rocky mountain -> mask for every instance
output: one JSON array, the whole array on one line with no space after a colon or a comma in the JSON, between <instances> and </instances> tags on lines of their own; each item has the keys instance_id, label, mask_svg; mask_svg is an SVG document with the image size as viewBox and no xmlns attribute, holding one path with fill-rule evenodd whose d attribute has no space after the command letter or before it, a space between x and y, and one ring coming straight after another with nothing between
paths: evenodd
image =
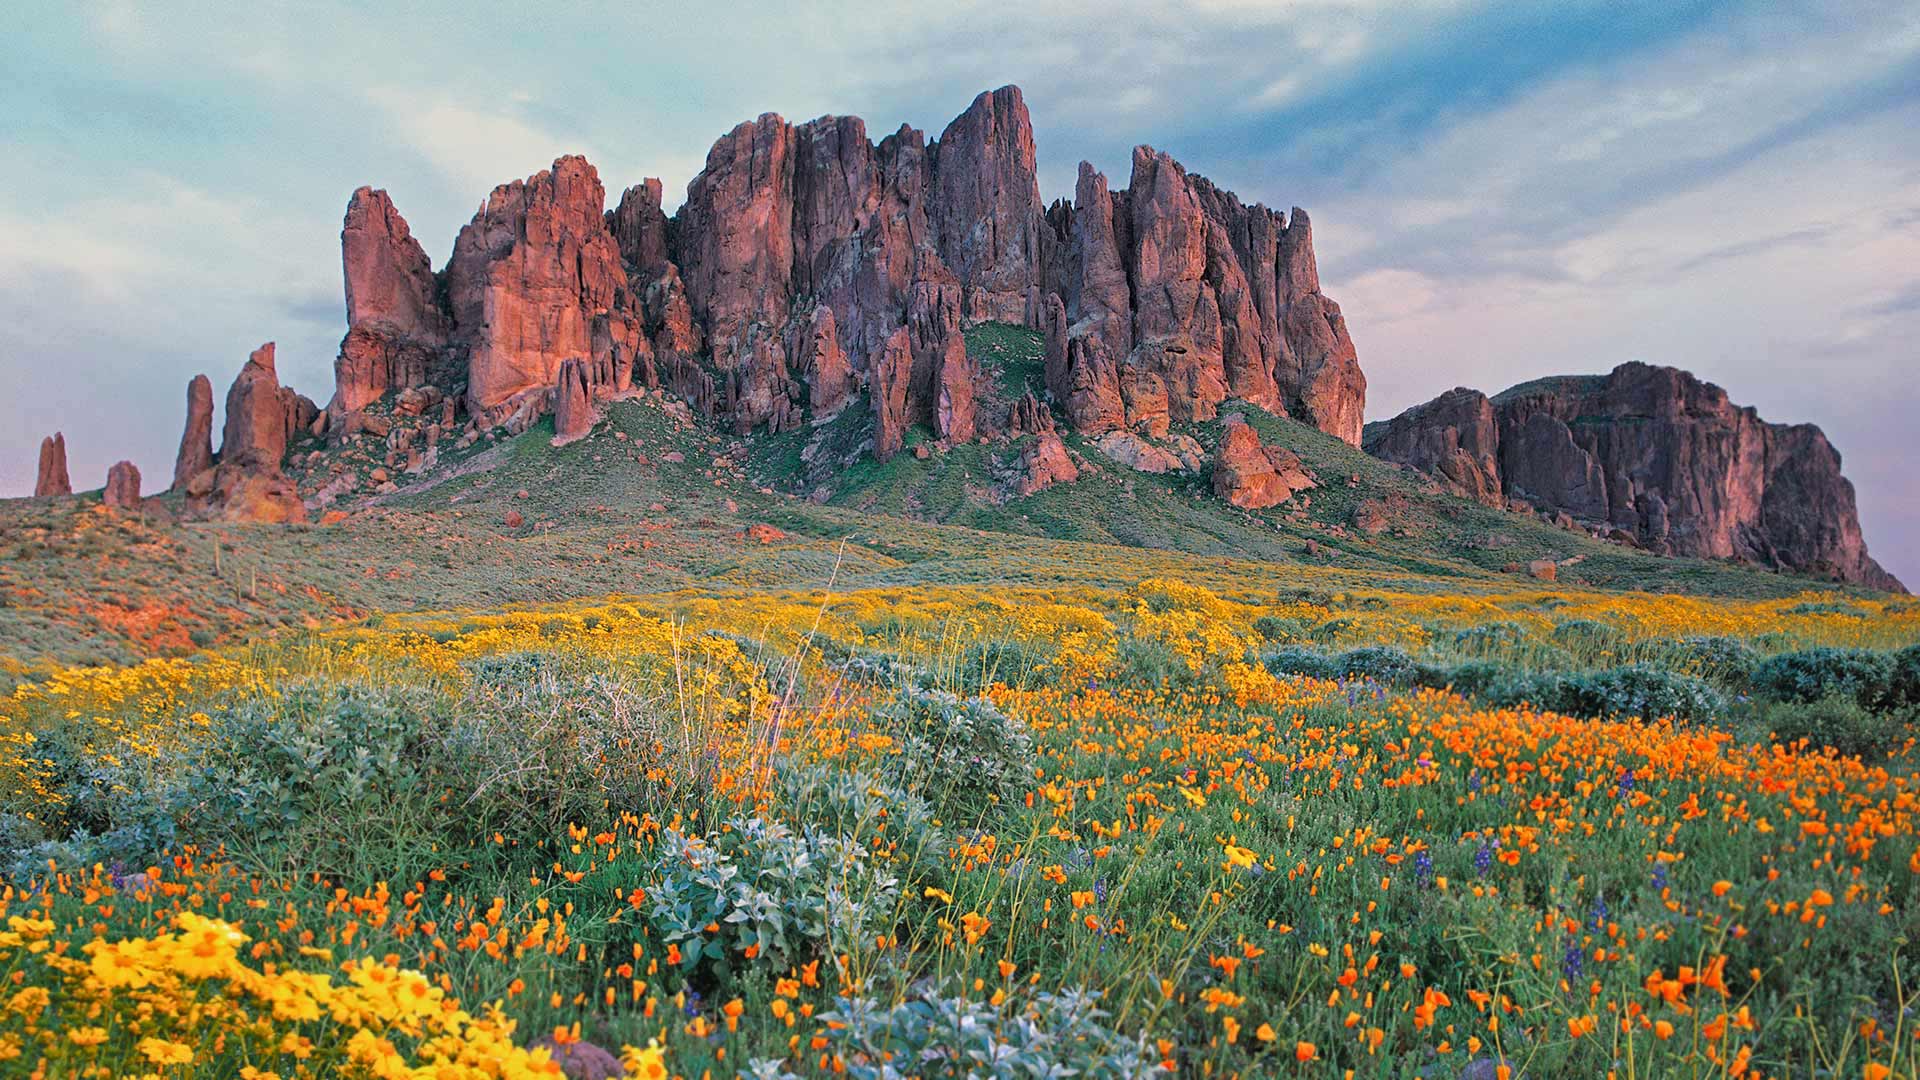
<instances>
[{"instance_id":1,"label":"rocky mountain","mask_svg":"<svg viewBox=\"0 0 1920 1080\"><path fill-rule=\"evenodd\" d=\"M1543 509L1656 552L1737 560L1881 588L1901 587L1868 555L1856 513L1854 489L1842 474L1840 457L1817 426L1767 423L1751 408L1733 404L1724 390L1675 368L1628 362L1607 375L1546 378L1517 386L1493 397L1462 387L1364 430L1367 452L1426 471L1454 491L1488 505Z\"/></svg>"},{"instance_id":2,"label":"rocky mountain","mask_svg":"<svg viewBox=\"0 0 1920 1080\"><path fill-rule=\"evenodd\" d=\"M1367 385L1340 307L1322 292L1308 214L1245 203L1151 146L1135 147L1123 189L1082 161L1071 200L1042 201L1032 123L1019 88L983 92L934 139L907 125L874 141L859 117L826 116L796 124L769 112L722 135L671 217L655 178L610 197L594 165L576 155L488 193L438 272L387 192L363 186L350 195L340 231L346 323L325 408L279 383L270 342L250 356L228 391L220 447L213 447L213 384L195 377L171 486L187 516L226 521L336 520L350 507L399 492L415 475L551 420L556 446L605 431L609 402L641 395L759 445L794 443L786 491L826 502L849 470L908 451L921 460L971 446L1006 447L988 473L994 499L1028 497L1099 473L1089 454L1137 475L1201 477L1222 510L1302 515L1320 481L1287 449L1265 444L1244 418L1280 416L1360 447ZM1431 473L1456 492L1494 507L1525 503L1652 551L1736 559L1874 585L1895 585L1867 556L1839 459L1817 429L1771 426L1685 373L1630 364L1604 379L1547 379L1496 397L1459 389L1364 433L1367 450ZM69 494L62 436L43 444L36 493ZM138 477L122 469L114 498L138 501Z\"/></svg>"}]
</instances>

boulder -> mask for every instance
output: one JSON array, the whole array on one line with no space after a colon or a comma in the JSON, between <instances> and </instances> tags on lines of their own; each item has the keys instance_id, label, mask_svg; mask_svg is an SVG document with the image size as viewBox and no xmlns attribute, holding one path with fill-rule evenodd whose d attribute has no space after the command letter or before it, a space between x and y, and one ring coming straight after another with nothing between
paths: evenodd
<instances>
[{"instance_id":1,"label":"boulder","mask_svg":"<svg viewBox=\"0 0 1920 1080\"><path fill-rule=\"evenodd\" d=\"M870 407L874 416L874 454L879 461L885 462L904 447L904 435L908 420L908 392L913 366L913 353L907 330L903 326L890 337L875 362L869 389Z\"/></svg>"},{"instance_id":2,"label":"boulder","mask_svg":"<svg viewBox=\"0 0 1920 1080\"><path fill-rule=\"evenodd\" d=\"M1049 432L1039 436L1023 451L1021 460L1022 474L1016 486L1017 493L1023 497L1030 496L1057 484L1074 482L1078 477L1078 469L1061 438L1055 433Z\"/></svg>"},{"instance_id":3,"label":"boulder","mask_svg":"<svg viewBox=\"0 0 1920 1080\"><path fill-rule=\"evenodd\" d=\"M34 497L50 497L70 495L72 491L67 465L66 446L63 433L57 432L51 436L43 438L39 451Z\"/></svg>"},{"instance_id":4,"label":"boulder","mask_svg":"<svg viewBox=\"0 0 1920 1080\"><path fill-rule=\"evenodd\" d=\"M123 460L110 467L103 493L103 501L106 506L123 509L137 509L141 503L141 476L136 466L130 461Z\"/></svg>"},{"instance_id":5,"label":"boulder","mask_svg":"<svg viewBox=\"0 0 1920 1080\"><path fill-rule=\"evenodd\" d=\"M1313 486L1296 456L1283 448L1265 447L1252 427L1237 419L1228 419L1215 458L1212 480L1213 492L1231 504L1246 509L1264 509L1284 502L1296 492Z\"/></svg>"}]
</instances>

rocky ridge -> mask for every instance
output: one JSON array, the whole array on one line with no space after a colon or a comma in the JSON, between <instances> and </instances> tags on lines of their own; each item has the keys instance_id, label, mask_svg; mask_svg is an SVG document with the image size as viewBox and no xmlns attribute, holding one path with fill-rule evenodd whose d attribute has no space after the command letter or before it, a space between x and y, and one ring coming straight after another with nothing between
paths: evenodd
<instances>
[{"instance_id":1,"label":"rocky ridge","mask_svg":"<svg viewBox=\"0 0 1920 1080\"><path fill-rule=\"evenodd\" d=\"M1425 471L1451 490L1489 505L1543 511L1611 538L1661 553L1735 560L1884 589L1901 588L1868 554L1857 517L1853 487L1842 474L1840 457L1817 426L1767 423L1751 408L1733 404L1724 390L1675 368L1628 362L1605 376L1547 378L1524 384L1493 397L1461 387L1365 430L1365 447L1371 454Z\"/></svg>"}]
</instances>

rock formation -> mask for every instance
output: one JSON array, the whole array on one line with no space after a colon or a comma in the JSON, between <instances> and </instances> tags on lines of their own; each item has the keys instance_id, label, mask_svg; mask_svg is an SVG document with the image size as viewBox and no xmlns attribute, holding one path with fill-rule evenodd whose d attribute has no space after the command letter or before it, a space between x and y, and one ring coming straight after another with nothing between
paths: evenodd
<instances>
[{"instance_id":1,"label":"rock formation","mask_svg":"<svg viewBox=\"0 0 1920 1080\"><path fill-rule=\"evenodd\" d=\"M1504 506L1507 498L1501 480L1499 457L1500 431L1496 409L1484 394L1467 388L1456 388L1387 422L1368 426L1365 448L1377 457L1413 465L1438 477L1454 492L1491 506Z\"/></svg>"},{"instance_id":2,"label":"rock formation","mask_svg":"<svg viewBox=\"0 0 1920 1080\"><path fill-rule=\"evenodd\" d=\"M348 330L335 363L336 391L330 408L337 413L356 412L391 391L424 385L435 372L448 337L449 321L437 298L430 261L385 191L361 187L350 197L341 234Z\"/></svg>"},{"instance_id":3,"label":"rock formation","mask_svg":"<svg viewBox=\"0 0 1920 1080\"><path fill-rule=\"evenodd\" d=\"M1460 493L1497 506L1516 499L1606 529L1623 531L1651 550L1682 555L1739 560L1882 588L1900 585L1869 557L1859 528L1852 485L1841 475L1840 458L1816 426L1767 424L1752 409L1732 404L1724 390L1677 369L1629 362L1605 376L1560 377L1533 381L1491 398L1462 388L1367 429L1366 448L1376 455L1429 472Z\"/></svg>"},{"instance_id":4,"label":"rock formation","mask_svg":"<svg viewBox=\"0 0 1920 1080\"><path fill-rule=\"evenodd\" d=\"M553 408L556 443L570 442L585 436L591 429L597 418L592 400L585 360L574 358L562 362L553 392Z\"/></svg>"},{"instance_id":5,"label":"rock formation","mask_svg":"<svg viewBox=\"0 0 1920 1080\"><path fill-rule=\"evenodd\" d=\"M1233 505L1246 509L1262 509L1285 503L1294 493L1316 486L1295 455L1285 448L1264 446L1253 428L1237 418L1230 417L1225 424L1215 458L1212 482L1214 492Z\"/></svg>"},{"instance_id":6,"label":"rock formation","mask_svg":"<svg viewBox=\"0 0 1920 1080\"><path fill-rule=\"evenodd\" d=\"M1022 474L1015 489L1021 497L1030 496L1057 484L1074 482L1078 477L1078 470L1062 439L1055 433L1049 432L1039 436L1022 454Z\"/></svg>"},{"instance_id":7,"label":"rock formation","mask_svg":"<svg viewBox=\"0 0 1920 1080\"><path fill-rule=\"evenodd\" d=\"M51 436L43 438L39 452L34 497L63 496L73 494L68 472L64 434L57 432Z\"/></svg>"},{"instance_id":8,"label":"rock formation","mask_svg":"<svg viewBox=\"0 0 1920 1080\"><path fill-rule=\"evenodd\" d=\"M110 467L103 493L103 503L110 507L125 509L137 509L141 502L141 476L136 466L130 461L123 460Z\"/></svg>"},{"instance_id":9,"label":"rock formation","mask_svg":"<svg viewBox=\"0 0 1920 1080\"><path fill-rule=\"evenodd\" d=\"M651 364L651 351L641 333L640 307L631 292L619 248L605 221L605 193L596 170L583 157L569 156L556 160L551 169L496 187L472 221L461 230L445 275L455 343L467 351L467 404L470 412L490 424L516 412L526 397L547 394L566 359L586 359L595 392L620 393L631 387L636 364Z\"/></svg>"},{"instance_id":10,"label":"rock formation","mask_svg":"<svg viewBox=\"0 0 1920 1080\"><path fill-rule=\"evenodd\" d=\"M211 442L213 405L211 384L206 375L200 374L190 380L187 390L187 415L174 469L172 487L182 491L193 477L213 467L214 460Z\"/></svg>"},{"instance_id":11,"label":"rock formation","mask_svg":"<svg viewBox=\"0 0 1920 1080\"><path fill-rule=\"evenodd\" d=\"M189 512L202 517L239 522L285 523L306 521L305 510L294 483L282 470L288 443L316 420L318 409L311 401L278 383L274 344L270 341L254 351L228 391L222 442L216 465L193 476L183 487Z\"/></svg>"}]
</instances>

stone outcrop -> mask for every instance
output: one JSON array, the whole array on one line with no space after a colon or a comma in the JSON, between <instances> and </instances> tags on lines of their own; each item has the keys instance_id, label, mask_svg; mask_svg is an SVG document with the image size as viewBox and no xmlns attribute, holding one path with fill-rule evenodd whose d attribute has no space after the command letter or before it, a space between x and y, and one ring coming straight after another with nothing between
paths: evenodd
<instances>
[{"instance_id":1,"label":"stone outcrop","mask_svg":"<svg viewBox=\"0 0 1920 1080\"><path fill-rule=\"evenodd\" d=\"M1507 498L1501 481L1499 420L1493 405L1483 393L1458 387L1387 422L1370 426L1366 433L1366 449L1377 457L1413 465L1433 475L1456 493L1495 508L1506 505Z\"/></svg>"},{"instance_id":2,"label":"stone outcrop","mask_svg":"<svg viewBox=\"0 0 1920 1080\"><path fill-rule=\"evenodd\" d=\"M172 488L182 491L193 477L213 467L214 461L211 439L213 414L213 400L210 380L203 373L190 380L187 390L187 414L173 474Z\"/></svg>"},{"instance_id":3,"label":"stone outcrop","mask_svg":"<svg viewBox=\"0 0 1920 1080\"><path fill-rule=\"evenodd\" d=\"M795 366L805 380L807 388L807 404L817 421L837 414L845 405L855 389L855 375L844 351L839 344L836 322L831 308L821 304L816 307L810 320L800 327L801 336L796 349L798 360Z\"/></svg>"},{"instance_id":4,"label":"stone outcrop","mask_svg":"<svg viewBox=\"0 0 1920 1080\"><path fill-rule=\"evenodd\" d=\"M1061 438L1055 433L1049 432L1039 436L1022 453L1021 465L1022 473L1015 489L1020 496L1027 497L1061 483L1070 483L1078 479L1079 471Z\"/></svg>"},{"instance_id":5,"label":"stone outcrop","mask_svg":"<svg viewBox=\"0 0 1920 1080\"><path fill-rule=\"evenodd\" d=\"M589 385L587 364L583 359L574 358L562 362L553 392L553 411L556 443L560 444L577 440L589 433L597 419Z\"/></svg>"},{"instance_id":6,"label":"stone outcrop","mask_svg":"<svg viewBox=\"0 0 1920 1080\"><path fill-rule=\"evenodd\" d=\"M449 318L438 302L431 262L385 191L362 186L349 199L341 235L348 329L335 362L336 390L329 409L340 414L358 411L390 392L426 384L437 372L449 333Z\"/></svg>"},{"instance_id":7,"label":"stone outcrop","mask_svg":"<svg viewBox=\"0 0 1920 1080\"><path fill-rule=\"evenodd\" d=\"M963 307L969 321L1022 322L1029 289L1039 282L1042 261L1040 238L1044 210L1036 179L1036 150L1028 111L1018 86L1008 86L980 94L931 147L933 186L931 202L936 243L941 257L963 286Z\"/></svg>"},{"instance_id":8,"label":"stone outcrop","mask_svg":"<svg viewBox=\"0 0 1920 1080\"><path fill-rule=\"evenodd\" d=\"M110 467L103 491L103 501L105 505L120 509L137 509L141 503L141 478L138 468L130 461L122 460Z\"/></svg>"},{"instance_id":9,"label":"stone outcrop","mask_svg":"<svg viewBox=\"0 0 1920 1080\"><path fill-rule=\"evenodd\" d=\"M1296 455L1284 448L1265 446L1253 428L1237 418L1229 418L1224 425L1219 447L1216 451L1212 482L1214 493L1231 504L1246 509L1263 509L1281 504L1298 492L1316 486Z\"/></svg>"},{"instance_id":10,"label":"stone outcrop","mask_svg":"<svg viewBox=\"0 0 1920 1080\"><path fill-rule=\"evenodd\" d=\"M183 487L189 512L199 517L238 522L285 523L306 521L306 512L293 481L282 470L289 442L315 422L319 412L313 402L278 383L274 343L268 342L253 352L228 391L221 447L214 467L192 476Z\"/></svg>"},{"instance_id":11,"label":"stone outcrop","mask_svg":"<svg viewBox=\"0 0 1920 1080\"><path fill-rule=\"evenodd\" d=\"M1308 218L1296 207L1289 219L1258 204L1248 206L1149 146L1135 149L1128 189L1109 193L1104 177L1082 162L1073 206L1057 203L1046 214L1055 253L1047 278L1064 300L1066 333L1056 333L1043 305L1035 314L1049 341L1049 386L1076 430L1090 433L1122 426L1211 419L1227 398L1240 398L1271 412L1283 413L1357 445L1364 411L1365 380L1338 306L1321 293Z\"/></svg>"},{"instance_id":12,"label":"stone outcrop","mask_svg":"<svg viewBox=\"0 0 1920 1080\"><path fill-rule=\"evenodd\" d=\"M1881 588L1900 585L1869 557L1858 522L1853 488L1841 473L1840 457L1816 426L1767 424L1750 408L1733 405L1724 390L1677 369L1630 362L1605 375L1538 379L1491 398L1459 389L1367 429L1366 447L1372 453L1431 473L1456 491L1495 505L1517 503L1566 514L1599 530L1618 530L1650 550L1681 555L1738 560Z\"/></svg>"},{"instance_id":13,"label":"stone outcrop","mask_svg":"<svg viewBox=\"0 0 1920 1080\"><path fill-rule=\"evenodd\" d=\"M548 393L566 359L585 359L596 394L618 394L632 387L635 366L651 366L651 351L643 337L640 307L630 290L621 252L605 220L605 192L595 168L580 156L558 158L550 169L495 188L471 222L461 229L445 276L455 344L467 351L467 403L469 411L488 425L518 411L524 398Z\"/></svg>"},{"instance_id":14,"label":"stone outcrop","mask_svg":"<svg viewBox=\"0 0 1920 1080\"><path fill-rule=\"evenodd\" d=\"M63 433L57 432L53 436L44 437L39 450L34 497L49 497L71 495L72 491L67 465L66 446Z\"/></svg>"}]
</instances>

